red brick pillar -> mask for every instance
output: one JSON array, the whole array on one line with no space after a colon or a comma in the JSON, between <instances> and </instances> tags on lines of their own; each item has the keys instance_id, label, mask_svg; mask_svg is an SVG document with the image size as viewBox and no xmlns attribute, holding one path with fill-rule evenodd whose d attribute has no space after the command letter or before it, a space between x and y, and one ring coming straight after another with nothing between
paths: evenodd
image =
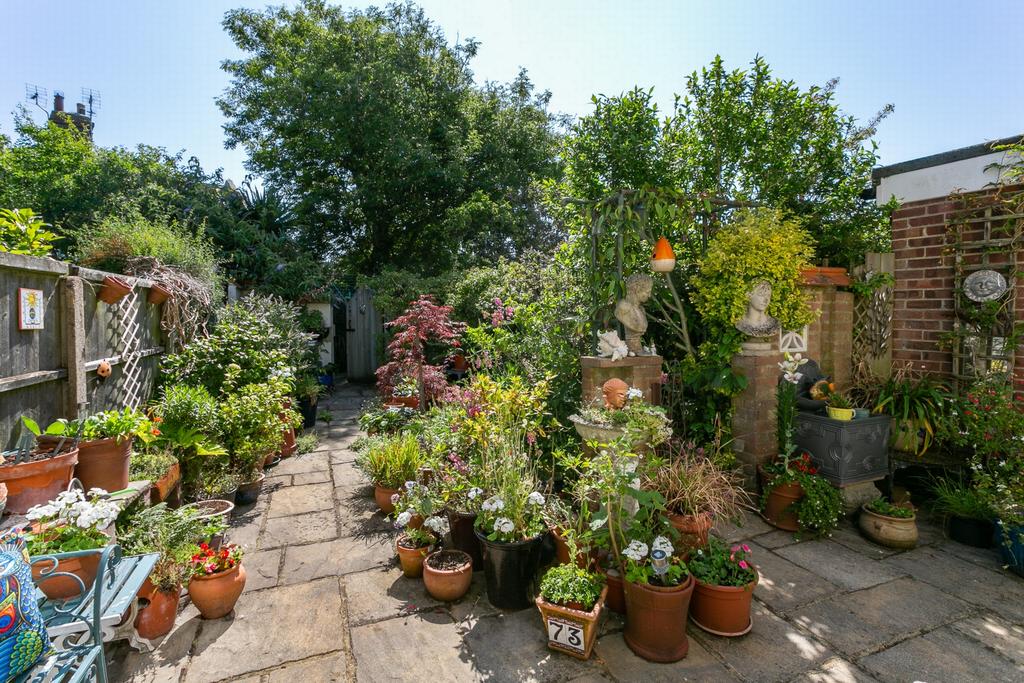
<instances>
[{"instance_id":1,"label":"red brick pillar","mask_svg":"<svg viewBox=\"0 0 1024 683\"><path fill-rule=\"evenodd\" d=\"M757 491L756 466L769 461L777 455L776 418L776 386L780 371L778 365L780 358L777 337L773 337L770 341L747 341L733 358L731 367L748 380L747 388L734 400L732 425L733 433L733 447L743 468L747 490Z\"/></svg>"}]
</instances>

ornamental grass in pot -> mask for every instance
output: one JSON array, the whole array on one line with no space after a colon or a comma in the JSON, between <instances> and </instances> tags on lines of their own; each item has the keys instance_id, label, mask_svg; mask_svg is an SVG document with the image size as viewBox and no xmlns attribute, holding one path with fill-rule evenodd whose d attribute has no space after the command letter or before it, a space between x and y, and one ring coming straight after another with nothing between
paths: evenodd
<instances>
[{"instance_id":1,"label":"ornamental grass in pot","mask_svg":"<svg viewBox=\"0 0 1024 683\"><path fill-rule=\"evenodd\" d=\"M472 559L469 554L457 549L446 549L430 553L423 562L423 579L426 590L434 599L446 602L452 602L460 599L468 590L471 584L472 576Z\"/></svg>"},{"instance_id":2,"label":"ornamental grass in pot","mask_svg":"<svg viewBox=\"0 0 1024 683\"><path fill-rule=\"evenodd\" d=\"M915 511L911 505L895 505L881 497L862 505L859 520L859 528L870 540L883 546L900 549L911 549L917 545L918 535Z\"/></svg>"},{"instance_id":3,"label":"ornamental grass in pot","mask_svg":"<svg viewBox=\"0 0 1024 683\"><path fill-rule=\"evenodd\" d=\"M389 514L396 509L391 499L395 494L399 494L404 482L415 480L419 468L425 460L419 442L414 435L407 433L373 437L356 459L355 464L370 480L375 488L374 496L378 506L384 513Z\"/></svg>"},{"instance_id":4,"label":"ornamental grass in pot","mask_svg":"<svg viewBox=\"0 0 1024 683\"><path fill-rule=\"evenodd\" d=\"M751 606L754 589L758 581L758 574L750 558L751 548L745 544L729 546L716 537L711 537L707 546L695 552L688 565L696 583L690 607L690 618L700 628L714 635L732 637L746 634L752 629Z\"/></svg>"},{"instance_id":5,"label":"ornamental grass in pot","mask_svg":"<svg viewBox=\"0 0 1024 683\"><path fill-rule=\"evenodd\" d=\"M974 547L985 548L992 547L995 530L994 520L996 516L994 511L974 485L970 481L949 479L937 479L932 486L934 497L934 511L946 517L946 530L949 537L956 542Z\"/></svg>"},{"instance_id":6,"label":"ornamental grass in pot","mask_svg":"<svg viewBox=\"0 0 1024 683\"><path fill-rule=\"evenodd\" d=\"M590 657L597 634L599 622L608 590L602 575L570 564L561 564L548 570L541 581L539 596L535 599L548 637L548 647L584 660Z\"/></svg>"},{"instance_id":7,"label":"ornamental grass in pot","mask_svg":"<svg viewBox=\"0 0 1024 683\"><path fill-rule=\"evenodd\" d=\"M235 544L227 544L215 549L204 542L195 547L190 560L191 577L188 586L188 591L191 601L197 607L203 619L215 619L223 617L231 612L244 589L247 575L242 564L242 549Z\"/></svg>"}]
</instances>

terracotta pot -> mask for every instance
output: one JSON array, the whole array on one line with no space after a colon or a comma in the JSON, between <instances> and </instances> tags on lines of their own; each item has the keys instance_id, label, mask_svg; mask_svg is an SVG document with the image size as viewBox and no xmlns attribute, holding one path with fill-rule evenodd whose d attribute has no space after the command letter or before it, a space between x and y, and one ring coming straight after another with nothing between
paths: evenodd
<instances>
[{"instance_id":1,"label":"terracotta pot","mask_svg":"<svg viewBox=\"0 0 1024 683\"><path fill-rule=\"evenodd\" d=\"M848 286L852 283L846 269L841 267L813 267L801 270L801 275L805 284L810 285L824 286L829 285L844 286Z\"/></svg>"},{"instance_id":2,"label":"terracotta pot","mask_svg":"<svg viewBox=\"0 0 1024 683\"><path fill-rule=\"evenodd\" d=\"M43 574L62 573L68 573L73 574L82 580L86 591L92 587L98 571L100 558L100 551L96 553L80 557L69 558L60 560L53 572L49 571L51 564L47 562L40 562L32 566L33 579L41 591L51 600L61 600L78 596L82 591L81 586L72 578L65 576L55 576L42 581Z\"/></svg>"},{"instance_id":3,"label":"terracotta pot","mask_svg":"<svg viewBox=\"0 0 1024 683\"><path fill-rule=\"evenodd\" d=\"M476 513L457 512L449 510L447 514L449 522L451 539L454 548L467 553L473 560L473 569L479 572L482 568L482 551L474 529Z\"/></svg>"},{"instance_id":4,"label":"terracotta pot","mask_svg":"<svg viewBox=\"0 0 1024 683\"><path fill-rule=\"evenodd\" d=\"M197 608L204 619L216 619L225 616L231 612L244 588L246 580L246 572L241 563L234 568L210 575L194 576L188 586L188 591L191 601Z\"/></svg>"},{"instance_id":5,"label":"terracotta pot","mask_svg":"<svg viewBox=\"0 0 1024 683\"><path fill-rule=\"evenodd\" d=\"M406 526L412 529L419 529L423 527L424 519L420 514L416 514L411 516L409 521Z\"/></svg>"},{"instance_id":6,"label":"terracotta pot","mask_svg":"<svg viewBox=\"0 0 1024 683\"><path fill-rule=\"evenodd\" d=\"M138 613L134 622L134 626L140 637L147 640L152 640L164 636L172 630L176 617L181 593L180 586L171 591L155 590L145 597L149 604L142 607Z\"/></svg>"},{"instance_id":7,"label":"terracotta pot","mask_svg":"<svg viewBox=\"0 0 1024 683\"><path fill-rule=\"evenodd\" d=\"M239 505L247 505L254 504L258 499L262 485L266 476L262 471L257 478L251 482L240 484L236 496L236 503Z\"/></svg>"},{"instance_id":8,"label":"terracotta pot","mask_svg":"<svg viewBox=\"0 0 1024 683\"><path fill-rule=\"evenodd\" d=\"M755 579L744 587L710 585L697 580L690 607L690 618L700 628L715 635L730 637L744 635L752 629L751 604L754 590L760 576L755 575Z\"/></svg>"},{"instance_id":9,"label":"terracotta pot","mask_svg":"<svg viewBox=\"0 0 1024 683\"><path fill-rule=\"evenodd\" d=\"M597 635L599 619L609 590L607 584L603 589L601 595L590 611L580 609L548 602L541 596L536 597L536 603L542 617L548 638L548 648L568 654L584 661L590 657Z\"/></svg>"},{"instance_id":10,"label":"terracotta pot","mask_svg":"<svg viewBox=\"0 0 1024 683\"><path fill-rule=\"evenodd\" d=\"M393 396L391 400L387 403L392 404L398 404L413 409L417 409L419 406L419 398L416 396L409 396L405 397Z\"/></svg>"},{"instance_id":11,"label":"terracotta pot","mask_svg":"<svg viewBox=\"0 0 1024 683\"><path fill-rule=\"evenodd\" d=\"M6 484L8 494L6 512L13 514L25 514L29 508L51 501L60 493L66 490L72 478L79 456L79 449L76 448L49 458L45 457L20 463L0 463L0 481Z\"/></svg>"},{"instance_id":12,"label":"terracotta pot","mask_svg":"<svg viewBox=\"0 0 1024 683\"><path fill-rule=\"evenodd\" d=\"M776 487L770 491L763 514L764 518L771 524L780 529L794 532L799 530L799 525L796 513L791 508L792 504L801 499L804 494L802 488L798 483L790 482ZM761 475L763 487L768 487L774 479L773 475L767 473L759 466L758 470Z\"/></svg>"},{"instance_id":13,"label":"terracotta pot","mask_svg":"<svg viewBox=\"0 0 1024 683\"><path fill-rule=\"evenodd\" d=\"M568 543L564 540L563 531L558 527L552 527L550 533L555 545L556 557L557 564L561 565L570 563L570 549ZM576 566L582 569L587 569L590 565L590 557L585 553L581 551L577 553L575 560Z\"/></svg>"},{"instance_id":14,"label":"terracotta pot","mask_svg":"<svg viewBox=\"0 0 1024 683\"><path fill-rule=\"evenodd\" d=\"M434 599L445 602L450 602L460 599L469 589L472 578L472 559L469 554L462 551L449 549L435 552L427 556L423 563L423 577L426 590ZM447 558L452 556L458 558L459 566L454 569L437 569L432 566L432 562L436 562L443 557Z\"/></svg>"},{"instance_id":15,"label":"terracotta pot","mask_svg":"<svg viewBox=\"0 0 1024 683\"><path fill-rule=\"evenodd\" d=\"M119 277L109 275L104 278L103 283L97 294L98 299L109 305L114 304L129 294L132 290L132 285L127 281Z\"/></svg>"},{"instance_id":16,"label":"terracotta pot","mask_svg":"<svg viewBox=\"0 0 1024 683\"><path fill-rule=\"evenodd\" d=\"M428 546L416 548L408 548L402 545L403 540L407 540L407 536L403 533L396 541L396 548L404 575L409 578L420 578L423 574L423 565L425 557L430 553L432 546Z\"/></svg>"},{"instance_id":17,"label":"terracotta pot","mask_svg":"<svg viewBox=\"0 0 1024 683\"><path fill-rule=\"evenodd\" d=\"M617 570L613 569L608 569L604 571L606 579L606 584L608 591L606 598L606 606L611 610L619 614L626 614L626 605L624 593L623 582Z\"/></svg>"},{"instance_id":18,"label":"terracotta pot","mask_svg":"<svg viewBox=\"0 0 1024 683\"><path fill-rule=\"evenodd\" d=\"M296 452L297 448L296 436L294 428L289 427L283 432L281 449L277 454L282 458L289 458Z\"/></svg>"},{"instance_id":19,"label":"terracotta pot","mask_svg":"<svg viewBox=\"0 0 1024 683\"><path fill-rule=\"evenodd\" d=\"M147 297L148 304L156 305L160 305L169 299L171 295L171 291L159 283L153 283L149 290Z\"/></svg>"},{"instance_id":20,"label":"terracotta pot","mask_svg":"<svg viewBox=\"0 0 1024 683\"><path fill-rule=\"evenodd\" d=\"M110 493L127 488L130 480L129 471L133 440L131 437L111 438L79 442L78 462L75 468L74 475L82 484L86 492L92 488L100 488ZM40 437L39 441L41 446L56 442L54 437Z\"/></svg>"},{"instance_id":21,"label":"terracotta pot","mask_svg":"<svg viewBox=\"0 0 1024 683\"><path fill-rule=\"evenodd\" d=\"M671 524L679 533L679 538L674 541L676 556L688 558L692 551L706 547L708 543L708 535L713 525L713 519L710 514L690 515L681 515L669 512L668 519Z\"/></svg>"},{"instance_id":22,"label":"terracotta pot","mask_svg":"<svg viewBox=\"0 0 1024 683\"><path fill-rule=\"evenodd\" d=\"M152 503L158 503L164 501L169 497L181 479L181 472L180 463L176 462L168 468L168 469L161 478L153 482L151 490Z\"/></svg>"},{"instance_id":23,"label":"terracotta pot","mask_svg":"<svg viewBox=\"0 0 1024 683\"><path fill-rule=\"evenodd\" d=\"M395 507L390 498L395 494L399 493L400 489L395 489L383 487L375 484L374 497L379 509L386 514L390 514L394 511Z\"/></svg>"},{"instance_id":24,"label":"terracotta pot","mask_svg":"<svg viewBox=\"0 0 1024 683\"><path fill-rule=\"evenodd\" d=\"M653 662L673 662L684 658L688 652L688 642L686 634L686 624L689 606L695 583L691 575L683 584L669 588L630 582L623 582L627 612L624 639L632 651L639 656Z\"/></svg>"},{"instance_id":25,"label":"terracotta pot","mask_svg":"<svg viewBox=\"0 0 1024 683\"><path fill-rule=\"evenodd\" d=\"M916 547L918 539L918 530L916 524L916 515L909 518L899 518L882 515L869 509L866 503L861 508L859 523L860 530L871 540L883 546L900 549L910 549Z\"/></svg>"}]
</instances>

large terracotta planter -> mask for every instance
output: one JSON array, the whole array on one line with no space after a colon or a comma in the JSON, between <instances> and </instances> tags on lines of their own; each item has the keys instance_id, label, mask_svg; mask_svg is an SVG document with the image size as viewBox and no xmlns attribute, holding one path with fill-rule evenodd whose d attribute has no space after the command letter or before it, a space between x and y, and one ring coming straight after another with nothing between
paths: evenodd
<instances>
[{"instance_id":1,"label":"large terracotta planter","mask_svg":"<svg viewBox=\"0 0 1024 683\"><path fill-rule=\"evenodd\" d=\"M294 428L288 427L283 433L282 440L282 444L278 455L282 458L289 458L296 452L297 448L296 436Z\"/></svg>"},{"instance_id":2,"label":"large terracotta planter","mask_svg":"<svg viewBox=\"0 0 1024 683\"><path fill-rule=\"evenodd\" d=\"M408 541L408 537L403 533L396 541L396 548L404 575L409 578L420 578L423 574L423 566L425 557L431 552L433 546L413 547L408 547L402 544Z\"/></svg>"},{"instance_id":3,"label":"large terracotta planter","mask_svg":"<svg viewBox=\"0 0 1024 683\"><path fill-rule=\"evenodd\" d=\"M104 278L102 285L97 294L97 298L107 304L111 305L116 303L129 294L132 290L132 285L127 281L119 277L109 275Z\"/></svg>"},{"instance_id":4,"label":"large terracotta planter","mask_svg":"<svg viewBox=\"0 0 1024 683\"><path fill-rule=\"evenodd\" d=\"M39 456L35 459L19 463L6 462L0 465L0 482L7 484L7 499L6 512L13 514L24 514L33 506L43 504L52 500L60 493L66 490L72 478L79 456L79 449L76 448L52 457Z\"/></svg>"},{"instance_id":5,"label":"large terracotta planter","mask_svg":"<svg viewBox=\"0 0 1024 683\"><path fill-rule=\"evenodd\" d=\"M713 525L713 520L710 514L690 515L681 515L673 513L667 515L670 523L679 533L679 538L673 541L676 556L688 558L692 551L706 547L708 543L708 535Z\"/></svg>"},{"instance_id":6,"label":"large terracotta planter","mask_svg":"<svg viewBox=\"0 0 1024 683\"><path fill-rule=\"evenodd\" d=\"M386 514L392 513L395 509L394 505L391 501L391 497L395 494L399 493L400 489L395 489L383 487L375 484L374 497L379 509Z\"/></svg>"},{"instance_id":7,"label":"large terracotta planter","mask_svg":"<svg viewBox=\"0 0 1024 683\"><path fill-rule=\"evenodd\" d=\"M869 509L866 503L861 508L859 526L862 532L872 541L884 546L899 549L910 549L916 547L918 539L918 531L916 523L916 515L909 518L899 518L882 515Z\"/></svg>"},{"instance_id":8,"label":"large terracotta planter","mask_svg":"<svg viewBox=\"0 0 1024 683\"><path fill-rule=\"evenodd\" d=\"M472 578L472 559L469 554L459 550L443 550L432 553L426 557L423 563L423 577L425 588L430 595L437 600L445 602L451 602L460 599L469 589ZM454 566L434 568L443 564Z\"/></svg>"},{"instance_id":9,"label":"large terracotta planter","mask_svg":"<svg viewBox=\"0 0 1024 683\"><path fill-rule=\"evenodd\" d=\"M617 570L613 569L608 569L604 571L608 592L606 598L606 606L611 610L619 614L626 614L626 606L622 579Z\"/></svg>"},{"instance_id":10,"label":"large terracotta planter","mask_svg":"<svg viewBox=\"0 0 1024 683\"><path fill-rule=\"evenodd\" d=\"M695 583L692 576L688 576L683 584L673 587L662 587L624 581L624 589L627 612L624 639L633 652L644 659L654 662L674 662L684 658L688 652L688 642L686 634L686 624L690 602Z\"/></svg>"},{"instance_id":11,"label":"large terracotta planter","mask_svg":"<svg viewBox=\"0 0 1024 683\"><path fill-rule=\"evenodd\" d=\"M419 405L419 398L416 396L393 396L389 403L395 403L411 409L418 409Z\"/></svg>"},{"instance_id":12,"label":"large terracotta planter","mask_svg":"<svg viewBox=\"0 0 1024 683\"><path fill-rule=\"evenodd\" d=\"M60 560L54 570L50 571L52 564L43 560L32 566L33 579L41 591L51 600L62 600L75 597L82 593L82 587L73 578L66 576L55 576L42 580L44 575L60 573L69 573L81 578L86 592L92 587L97 575L101 552L92 554Z\"/></svg>"},{"instance_id":13,"label":"large terracotta planter","mask_svg":"<svg viewBox=\"0 0 1024 683\"><path fill-rule=\"evenodd\" d=\"M609 589L605 586L598 600L590 611L575 609L546 601L541 595L536 598L536 603L541 615L548 638L548 648L568 654L584 661L590 657L596 639L600 617Z\"/></svg>"},{"instance_id":14,"label":"large terracotta planter","mask_svg":"<svg viewBox=\"0 0 1024 683\"><path fill-rule=\"evenodd\" d=\"M700 628L715 635L730 637L744 635L752 629L751 606L753 592L759 577L755 574L755 579L744 587L710 585L697 580L690 605L690 618Z\"/></svg>"},{"instance_id":15,"label":"large terracotta planter","mask_svg":"<svg viewBox=\"0 0 1024 683\"><path fill-rule=\"evenodd\" d=\"M763 514L764 518L771 524L780 529L794 532L800 529L796 513L791 509L792 505L803 497L804 493L802 488L798 483L790 482L776 487L770 490ZM774 477L759 467L762 479L762 487L769 487Z\"/></svg>"},{"instance_id":16,"label":"large terracotta planter","mask_svg":"<svg viewBox=\"0 0 1024 683\"><path fill-rule=\"evenodd\" d=\"M75 477L79 479L86 491L96 487L109 492L120 491L128 487L130 459L132 450L132 437L122 437L121 439L111 438L80 442L78 463L75 468Z\"/></svg>"},{"instance_id":17,"label":"large terracotta planter","mask_svg":"<svg viewBox=\"0 0 1024 683\"><path fill-rule=\"evenodd\" d=\"M181 479L181 472L180 463L176 462L168 468L168 469L161 478L153 482L151 490L151 499L154 504L167 500Z\"/></svg>"},{"instance_id":18,"label":"large terracotta planter","mask_svg":"<svg viewBox=\"0 0 1024 683\"><path fill-rule=\"evenodd\" d=\"M149 603L142 607L138 613L133 625L142 639L151 640L164 636L171 631L174 625L181 594L180 587L170 591L154 590L144 597Z\"/></svg>"},{"instance_id":19,"label":"large terracotta planter","mask_svg":"<svg viewBox=\"0 0 1024 683\"><path fill-rule=\"evenodd\" d=\"M482 568L482 551L474 529L475 522L477 515L473 513L458 512L449 510L447 514L453 547L469 554L473 562L472 569L479 572Z\"/></svg>"},{"instance_id":20,"label":"large terracotta planter","mask_svg":"<svg viewBox=\"0 0 1024 683\"><path fill-rule=\"evenodd\" d=\"M191 601L197 608L204 619L216 619L225 616L231 612L244 588L246 580L246 573L243 565L239 564L234 568L210 575L194 576L189 583L188 590Z\"/></svg>"}]
</instances>

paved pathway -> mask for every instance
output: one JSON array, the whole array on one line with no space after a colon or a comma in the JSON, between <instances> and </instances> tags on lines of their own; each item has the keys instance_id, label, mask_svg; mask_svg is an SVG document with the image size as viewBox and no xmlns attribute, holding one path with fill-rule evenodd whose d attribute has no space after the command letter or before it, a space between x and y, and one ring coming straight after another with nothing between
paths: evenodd
<instances>
[{"instance_id":1,"label":"paved pathway","mask_svg":"<svg viewBox=\"0 0 1024 683\"><path fill-rule=\"evenodd\" d=\"M536 609L503 613L488 605L479 575L469 596L449 606L429 599L420 581L403 578L393 554L393 532L373 503L372 492L354 468L349 444L358 434L355 417L369 390L342 386L326 404L336 418L330 427L317 426L323 437L319 451L284 461L269 474L267 491L255 506L236 515L230 539L246 546L247 587L231 618L203 622L190 604L180 613L175 628L153 654L138 654L121 644L110 648L112 681L218 682L441 681L714 681L987 682L1024 680L1024 581L1000 569L996 555L944 540L938 528L922 524L922 546L908 553L886 550L867 542L848 524L829 540L800 542L752 517L742 528L727 526L717 531L729 541L749 541L762 577L755 594L754 631L739 640L712 637L691 626L689 657L673 665L652 665L634 656L621 639L622 621L613 615L605 618L593 658L586 663L548 651Z\"/></svg>"}]
</instances>

